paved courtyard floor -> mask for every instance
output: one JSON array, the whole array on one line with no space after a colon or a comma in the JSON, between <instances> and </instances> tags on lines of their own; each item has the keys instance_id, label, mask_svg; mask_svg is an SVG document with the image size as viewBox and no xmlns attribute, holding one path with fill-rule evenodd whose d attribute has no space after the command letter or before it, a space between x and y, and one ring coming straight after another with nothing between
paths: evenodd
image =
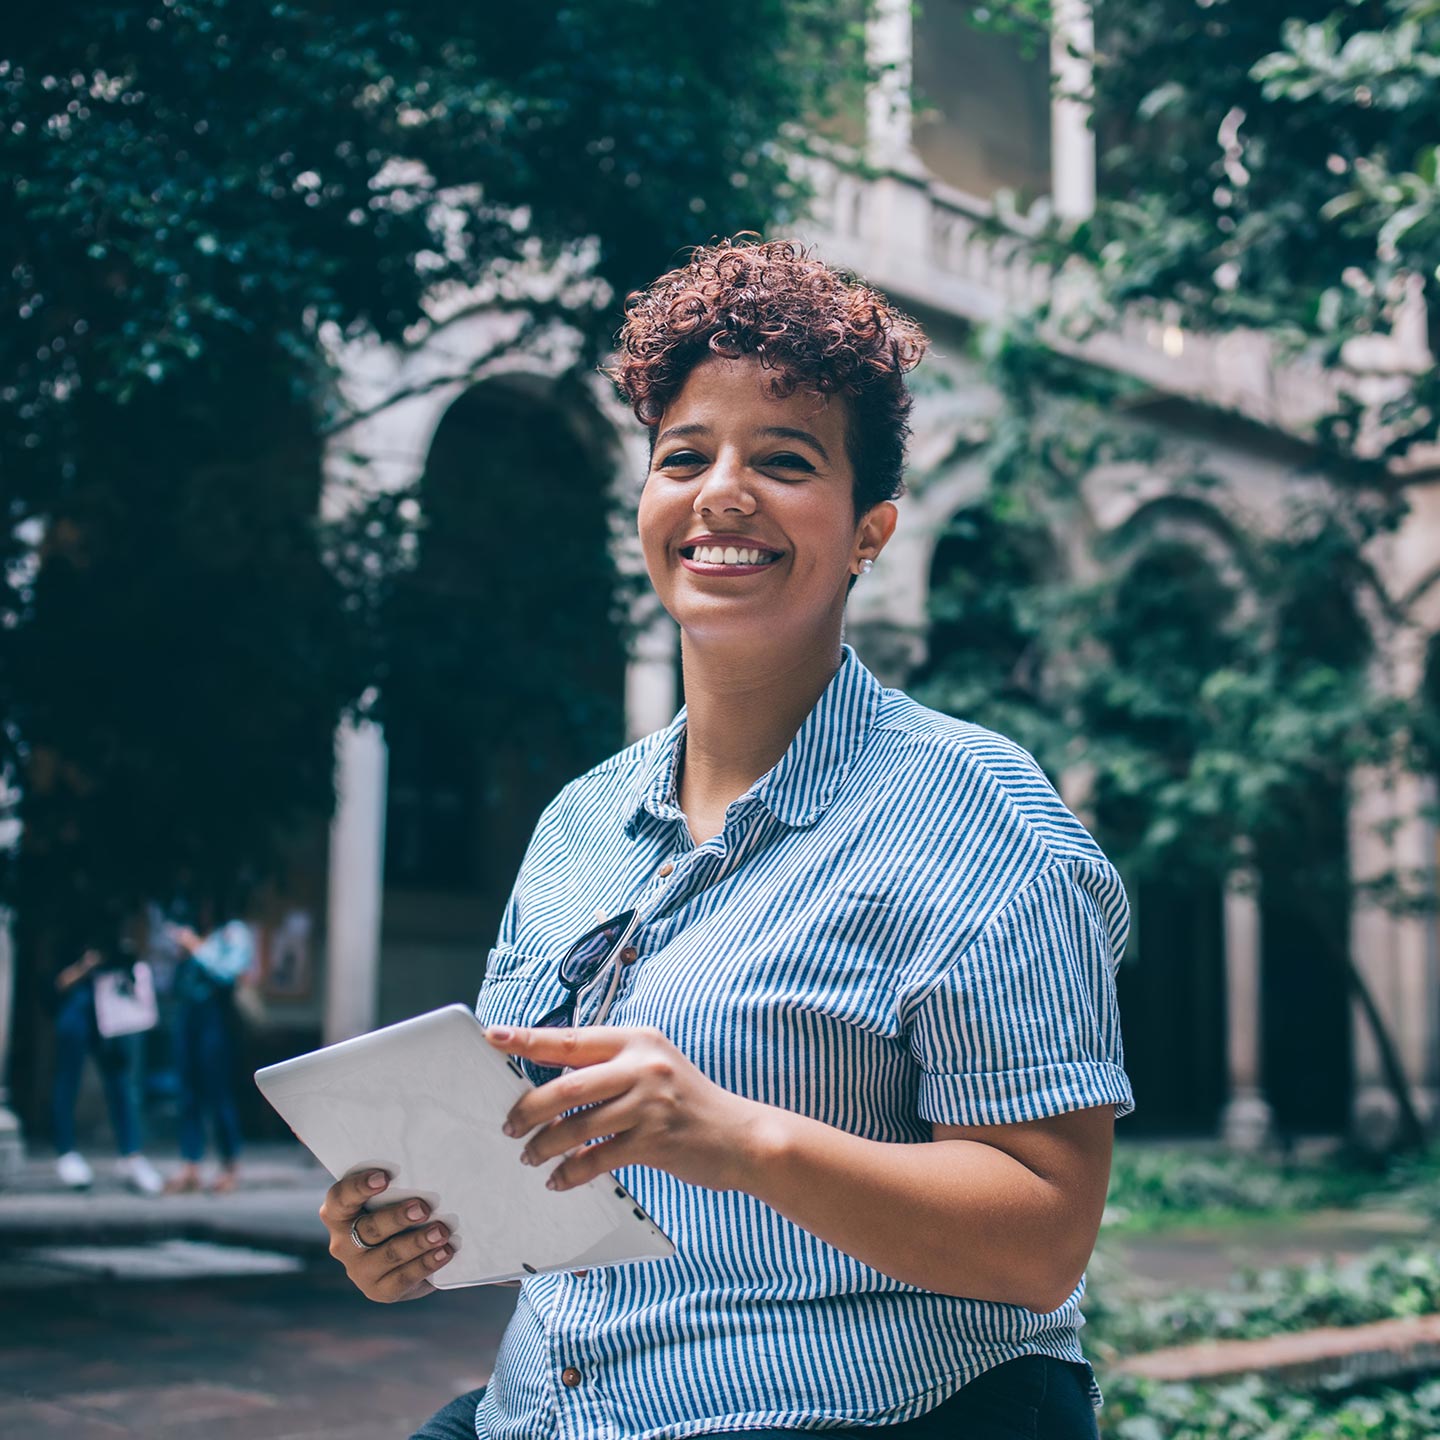
<instances>
[{"instance_id":1,"label":"paved courtyard floor","mask_svg":"<svg viewBox=\"0 0 1440 1440\"><path fill-rule=\"evenodd\" d=\"M210 1275L188 1279L47 1277L40 1257L6 1267L11 1284L0 1292L0 1435L7 1440L296 1440L401 1440L453 1395L485 1382L515 1293L474 1288L399 1306L378 1306L363 1299L328 1260L279 1265L269 1273Z\"/></svg>"}]
</instances>

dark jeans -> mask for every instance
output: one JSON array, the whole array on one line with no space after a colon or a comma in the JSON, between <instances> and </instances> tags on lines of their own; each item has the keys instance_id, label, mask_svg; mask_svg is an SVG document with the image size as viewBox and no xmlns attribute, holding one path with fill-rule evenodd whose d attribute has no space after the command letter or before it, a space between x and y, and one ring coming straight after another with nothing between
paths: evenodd
<instances>
[{"instance_id":1,"label":"dark jeans","mask_svg":"<svg viewBox=\"0 0 1440 1440\"><path fill-rule=\"evenodd\" d=\"M175 1062L180 1081L179 1143L183 1160L198 1164L205 1152L204 1122L207 1116L212 1120L220 1159L227 1166L235 1160L242 1144L234 1084L235 1065L230 996L219 992L196 999L184 999L180 1004L175 1031Z\"/></svg>"},{"instance_id":2,"label":"dark jeans","mask_svg":"<svg viewBox=\"0 0 1440 1440\"><path fill-rule=\"evenodd\" d=\"M141 1149L137 1079L142 1036L138 1034L106 1039L97 1029L92 985L88 982L79 984L64 996L56 1020L56 1057L52 1107L53 1140L59 1155L75 1150L75 1111L86 1058L93 1053L97 1061L118 1154L129 1155Z\"/></svg>"},{"instance_id":3,"label":"dark jeans","mask_svg":"<svg viewBox=\"0 0 1440 1440\"><path fill-rule=\"evenodd\" d=\"M1086 1367L1030 1354L996 1367L976 1378L935 1409L911 1421L876 1429L816 1432L831 1437L887 1436L909 1440L1096 1440L1098 1432L1088 1392L1089 1376ZM457 1398L427 1422L410 1440L475 1440L475 1410L484 1391L478 1390ZM743 1431L745 1440L793 1440L800 1431Z\"/></svg>"}]
</instances>

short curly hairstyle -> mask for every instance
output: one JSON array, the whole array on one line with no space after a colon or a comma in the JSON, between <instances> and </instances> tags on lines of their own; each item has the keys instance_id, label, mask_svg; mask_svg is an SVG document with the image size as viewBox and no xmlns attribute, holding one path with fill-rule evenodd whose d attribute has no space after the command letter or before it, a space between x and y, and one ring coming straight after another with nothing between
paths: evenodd
<instances>
[{"instance_id":1,"label":"short curly hairstyle","mask_svg":"<svg viewBox=\"0 0 1440 1440\"><path fill-rule=\"evenodd\" d=\"M769 388L780 397L802 387L821 395L842 395L848 400L847 451L854 474L854 502L857 518L876 504L904 494L903 474L912 398L904 376L920 362L929 343L919 324L850 274L828 266L798 242L742 235L693 250L688 262L627 297L616 362L607 372L654 440L661 417L696 365L711 355L731 359L754 354L772 374Z\"/></svg>"}]
</instances>

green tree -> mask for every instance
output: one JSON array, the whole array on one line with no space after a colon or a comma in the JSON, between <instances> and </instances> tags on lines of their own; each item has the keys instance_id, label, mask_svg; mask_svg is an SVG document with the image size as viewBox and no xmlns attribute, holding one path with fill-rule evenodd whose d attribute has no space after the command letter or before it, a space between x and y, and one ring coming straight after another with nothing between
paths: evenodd
<instances>
[{"instance_id":1,"label":"green tree","mask_svg":"<svg viewBox=\"0 0 1440 1440\"><path fill-rule=\"evenodd\" d=\"M376 678L377 651L354 623L373 564L325 566L317 520L322 436L345 424L326 346L361 334L404 345L431 327L426 297L469 286L541 322L560 317L597 353L618 320L618 297L699 237L767 226L797 207L781 141L789 126L833 103L836 76L862 67L860 1L744 0L721 6L629 0L458 7L391 1L61 0L13 16L0 47L0 131L5 149L0 280L0 460L7 520L0 543L0 766L18 788L23 837L7 890L22 925L22 1015L33 1000L35 958L185 880L201 891L273 871L296 816L324 814L332 802L331 739L338 716ZM530 299L526 276L555 265L572 279L545 302ZM359 533L382 567L395 539L382 525Z\"/></svg>"}]
</instances>

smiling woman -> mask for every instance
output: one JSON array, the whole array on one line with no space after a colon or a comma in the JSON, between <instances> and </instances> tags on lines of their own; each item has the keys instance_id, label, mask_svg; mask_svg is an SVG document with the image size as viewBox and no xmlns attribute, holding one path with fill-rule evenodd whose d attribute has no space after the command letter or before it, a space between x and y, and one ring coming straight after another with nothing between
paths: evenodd
<instances>
[{"instance_id":1,"label":"smiling woman","mask_svg":"<svg viewBox=\"0 0 1440 1440\"><path fill-rule=\"evenodd\" d=\"M633 1440L824 1430L843 1435L1093 1438L1093 1382L1079 1347L1079 1299L1104 1200L1114 1118L1132 1103L1121 1060L1113 977L1128 925L1119 878L1028 756L1010 742L883 688L842 640L847 591L884 549L896 526L910 401L904 378L926 346L918 327L866 287L787 243L729 243L705 249L630 301L614 377L653 439L637 520L650 581L681 630L686 706L672 723L569 783L542 815L512 894L477 1010L495 1045L518 1058L537 1082L506 1119L521 1163L545 1166L557 1190L613 1171L676 1244L674 1260L527 1279L487 1390L459 1398L418 1433L427 1440L608 1435ZM449 1234L417 1201L364 1210L386 1179L356 1175L332 1187L322 1211L336 1255L365 1294L382 1301L418 1298L450 1255Z\"/></svg>"}]
</instances>

